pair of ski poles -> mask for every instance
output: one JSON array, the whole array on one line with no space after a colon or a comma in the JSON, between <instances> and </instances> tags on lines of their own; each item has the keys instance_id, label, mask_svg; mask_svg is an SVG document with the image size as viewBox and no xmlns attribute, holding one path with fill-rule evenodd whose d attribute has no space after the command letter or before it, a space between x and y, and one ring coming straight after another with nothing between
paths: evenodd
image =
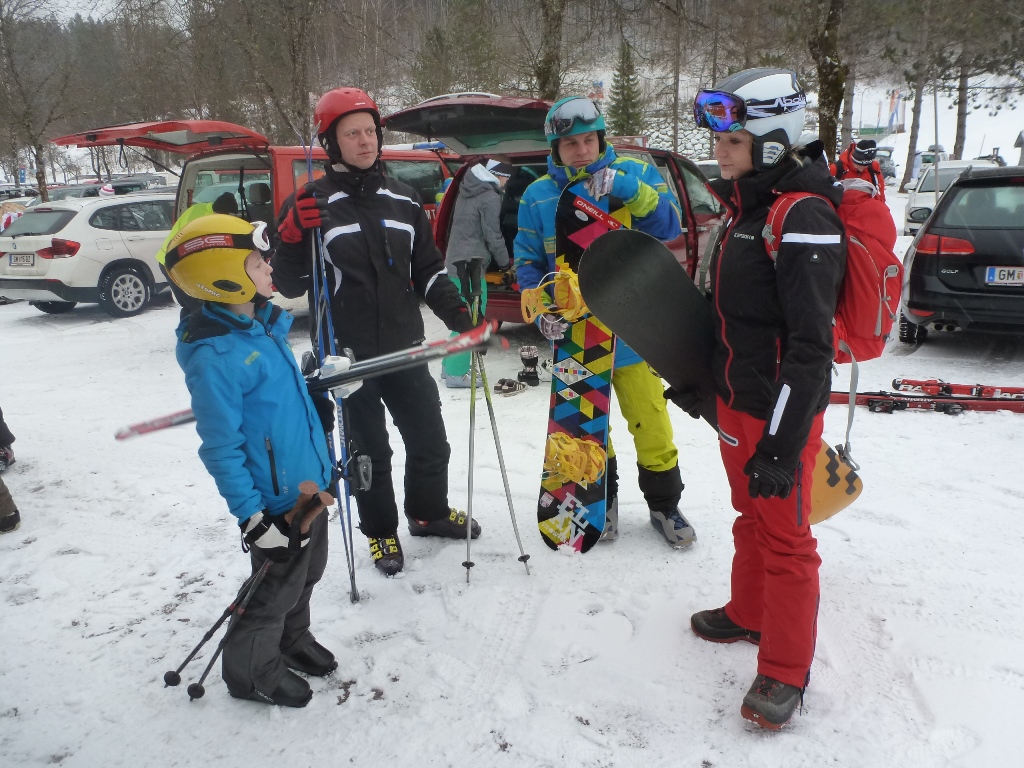
<instances>
[{"instance_id":1,"label":"pair of ski poles","mask_svg":"<svg viewBox=\"0 0 1024 768\"><path fill-rule=\"evenodd\" d=\"M470 384L470 403L468 488L466 543L467 551L465 563L467 585L470 581L470 570L474 565L471 559L474 484L476 384L478 370L481 378L501 474L514 532L520 553L518 560L524 564L528 576L530 572L528 564L529 555L525 553L519 532L497 427L491 392L481 352L473 351L471 355ZM457 262L457 268L464 296L470 303L472 321L475 325L479 320L482 291L481 286L483 260L474 259L467 262Z\"/></svg>"},{"instance_id":2,"label":"pair of ski poles","mask_svg":"<svg viewBox=\"0 0 1024 768\"><path fill-rule=\"evenodd\" d=\"M344 485L344 513L341 512L340 496L335 488L335 497L339 499L339 518L350 584L350 601L355 604L360 598L355 579L354 533L351 518L351 494L350 475L351 452L347 439L344 399L331 394L337 409L336 427L338 444L337 450L333 437L327 441L331 465L340 471L340 480ZM312 245L312 289L314 316L311 320L314 324L315 348L318 365L323 365L326 355L337 355L336 341L330 313L330 297L321 229L317 227L313 234ZM314 182L312 138L318 134L319 126L313 125L309 142L297 131L306 159L308 183ZM370 480L361 470L358 477L359 486L362 491L368 488Z\"/></svg>"},{"instance_id":3,"label":"pair of ski poles","mask_svg":"<svg viewBox=\"0 0 1024 768\"><path fill-rule=\"evenodd\" d=\"M237 617L231 622L197 683L190 684L186 689L191 701L204 697L205 691L204 682L231 635L273 561L268 558L257 572L250 575L242 585L235 598L188 656L175 670L167 671L163 678L166 687L174 687L180 684L181 680L180 674L205 645L213 636L228 617L237 612Z\"/></svg>"}]
</instances>

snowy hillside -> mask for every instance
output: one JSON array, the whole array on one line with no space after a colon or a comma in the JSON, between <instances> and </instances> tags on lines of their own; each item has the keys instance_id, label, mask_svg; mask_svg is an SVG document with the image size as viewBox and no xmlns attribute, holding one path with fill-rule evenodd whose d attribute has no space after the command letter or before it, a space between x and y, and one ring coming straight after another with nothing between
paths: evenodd
<instances>
[{"instance_id":1,"label":"snowy hillside","mask_svg":"<svg viewBox=\"0 0 1024 768\"><path fill-rule=\"evenodd\" d=\"M726 603L732 550L729 494L713 431L673 410L686 488L682 503L700 538L690 551L672 551L651 528L636 482L633 448L617 411L613 427L621 470L621 539L584 555L548 551L536 531L533 512L544 440L547 396L544 387L495 402L514 498L532 573L527 577L518 557L485 413L478 410L476 514L485 531L473 548L473 581L465 584L465 544L404 538L407 571L391 580L373 571L363 537L357 534L357 578L362 601L351 605L337 521L332 532L332 564L313 596L313 630L341 662L333 678L311 680L315 698L305 710L282 710L230 699L215 668L203 699L190 703L183 687L163 688L162 673L177 666L224 609L249 570L235 527L196 455L198 440L191 425L117 443L112 433L126 423L188 407L187 393L172 353L177 308L167 302L134 319L113 320L91 305L51 317L21 303L0 307L0 404L16 436L17 463L3 476L23 514L22 529L0 538L0 765L58 764L64 768L201 766L456 766L461 768L615 766L928 768L1012 765L1021 753L1017 718L1024 705L1024 569L1019 437L1024 415L857 412L853 440L866 488L856 505L815 529L823 561L818 646L803 714L779 735L761 732L739 717L740 700L755 675L755 647L702 643L688 629L690 613ZM917 350L893 341L883 357L862 366L861 390L888 388L894 375L1024 386L1024 339L934 334ZM452 449L451 502L465 507L469 393L440 390ZM491 380L516 374L519 344L541 341L530 328L508 331L511 348L485 358ZM830 408L825 437L839 443L845 424L845 407ZM183 675L185 683L196 680L214 648L208 647ZM297 353L308 347L304 321L291 336ZM442 326L428 315L428 334L441 338Z\"/></svg>"}]
</instances>

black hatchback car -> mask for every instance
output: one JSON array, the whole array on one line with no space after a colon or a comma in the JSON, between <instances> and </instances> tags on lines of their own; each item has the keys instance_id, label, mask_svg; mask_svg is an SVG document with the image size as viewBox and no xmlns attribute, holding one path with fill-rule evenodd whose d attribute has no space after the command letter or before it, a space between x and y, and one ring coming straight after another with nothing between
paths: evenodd
<instances>
[{"instance_id":1,"label":"black hatchback car","mask_svg":"<svg viewBox=\"0 0 1024 768\"><path fill-rule=\"evenodd\" d=\"M968 169L952 182L933 213L918 232L905 257L900 340L906 343L921 343L929 331L951 331L960 330L1010 333L1024 335L1024 167L985 167Z\"/></svg>"}]
</instances>

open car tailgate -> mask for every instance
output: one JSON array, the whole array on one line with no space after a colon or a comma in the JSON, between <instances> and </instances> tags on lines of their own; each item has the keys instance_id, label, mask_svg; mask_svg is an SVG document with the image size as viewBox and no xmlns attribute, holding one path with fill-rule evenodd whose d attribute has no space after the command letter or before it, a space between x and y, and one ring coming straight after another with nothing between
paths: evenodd
<instances>
[{"instance_id":1,"label":"open car tailgate","mask_svg":"<svg viewBox=\"0 0 1024 768\"><path fill-rule=\"evenodd\" d=\"M179 154L190 155L212 150L239 148L265 150L269 144L267 138L255 132L232 123L212 120L178 120L135 123L95 129L53 139L53 143L60 146L75 146L80 147L121 145L154 149Z\"/></svg>"},{"instance_id":2,"label":"open car tailgate","mask_svg":"<svg viewBox=\"0 0 1024 768\"><path fill-rule=\"evenodd\" d=\"M531 152L548 152L548 146L544 132L544 118L550 106L549 102L536 99L507 97L474 93L470 94L454 94L436 97L390 115L383 122L389 130L414 134L438 140L461 155Z\"/></svg>"}]
</instances>

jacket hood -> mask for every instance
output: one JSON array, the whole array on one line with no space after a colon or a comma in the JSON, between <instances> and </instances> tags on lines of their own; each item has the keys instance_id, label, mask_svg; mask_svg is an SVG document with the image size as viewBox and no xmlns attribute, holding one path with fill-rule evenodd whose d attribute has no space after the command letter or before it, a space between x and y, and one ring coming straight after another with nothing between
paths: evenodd
<instances>
[{"instance_id":1,"label":"jacket hood","mask_svg":"<svg viewBox=\"0 0 1024 768\"><path fill-rule=\"evenodd\" d=\"M480 164L476 164L467 171L462 180L460 187L459 194L466 196L475 196L481 194L493 192L498 193L500 188L498 179Z\"/></svg>"},{"instance_id":2,"label":"jacket hood","mask_svg":"<svg viewBox=\"0 0 1024 768\"><path fill-rule=\"evenodd\" d=\"M256 310L254 319L234 313L222 306L211 302L205 302L201 309L182 320L176 330L176 335L180 342L192 350L205 343L219 350L226 342L217 341L234 331L249 335L263 335L265 329L286 338L292 323L292 316L269 302ZM191 351L186 356L191 357Z\"/></svg>"},{"instance_id":3,"label":"jacket hood","mask_svg":"<svg viewBox=\"0 0 1024 768\"><path fill-rule=\"evenodd\" d=\"M577 169L571 166L555 164L552 154L547 159L548 173L560 189L584 177L590 176L611 164L617 157L614 148L609 144L606 148L605 153L599 159L582 169Z\"/></svg>"},{"instance_id":4,"label":"jacket hood","mask_svg":"<svg viewBox=\"0 0 1024 768\"><path fill-rule=\"evenodd\" d=\"M737 180L717 179L709 182L709 186L715 195L733 210L739 205L744 211L753 210L761 206L770 204L776 195L783 192L798 191L820 195L830 200L837 208L843 198L843 186L831 176L821 140L817 140L788 155L777 167L761 172L751 172Z\"/></svg>"}]
</instances>

